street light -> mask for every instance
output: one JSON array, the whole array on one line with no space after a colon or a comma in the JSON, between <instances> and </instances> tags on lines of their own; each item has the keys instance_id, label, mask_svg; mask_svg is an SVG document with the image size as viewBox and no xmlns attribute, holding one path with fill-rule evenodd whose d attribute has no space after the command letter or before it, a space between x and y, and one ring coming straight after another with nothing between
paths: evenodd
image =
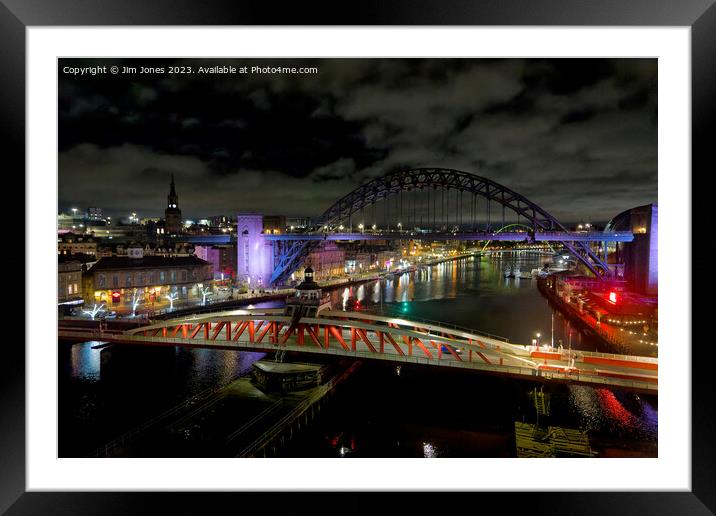
<instances>
[{"instance_id":1,"label":"street light","mask_svg":"<svg viewBox=\"0 0 716 516\"><path fill-rule=\"evenodd\" d=\"M397 227L398 225L399 232L402 232L402 223L398 222Z\"/></svg>"},{"instance_id":2,"label":"street light","mask_svg":"<svg viewBox=\"0 0 716 516\"><path fill-rule=\"evenodd\" d=\"M358 226L361 231L362 235L364 232L364 224L362 223L360 223L359 226Z\"/></svg>"}]
</instances>

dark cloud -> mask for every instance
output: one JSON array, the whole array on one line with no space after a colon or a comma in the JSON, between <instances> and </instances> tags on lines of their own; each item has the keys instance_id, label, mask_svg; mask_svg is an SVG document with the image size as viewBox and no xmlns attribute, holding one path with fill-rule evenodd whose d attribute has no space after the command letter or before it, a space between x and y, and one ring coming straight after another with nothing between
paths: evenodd
<instances>
[{"instance_id":1,"label":"dark cloud","mask_svg":"<svg viewBox=\"0 0 716 516\"><path fill-rule=\"evenodd\" d=\"M248 210L315 216L364 180L398 169L425 166L463 169L491 178L529 197L559 218L605 220L631 206L657 201L657 62L653 59L427 59L213 60L103 60L104 65L226 65L318 66L318 75L102 75L77 77L59 73L59 207L99 205L112 215L134 212L153 217L162 214L170 174L174 173L184 215L191 217ZM59 66L96 64L97 60L62 60Z\"/></svg>"}]
</instances>

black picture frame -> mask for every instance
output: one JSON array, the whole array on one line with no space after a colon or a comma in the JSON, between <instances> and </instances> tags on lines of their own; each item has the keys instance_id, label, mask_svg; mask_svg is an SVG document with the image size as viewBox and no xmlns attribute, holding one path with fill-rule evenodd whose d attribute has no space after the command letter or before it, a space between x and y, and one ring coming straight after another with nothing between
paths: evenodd
<instances>
[{"instance_id":1,"label":"black picture frame","mask_svg":"<svg viewBox=\"0 0 716 516\"><path fill-rule=\"evenodd\" d=\"M125 0L0 0L0 144L6 176L25 176L25 30L31 26L136 25L516 25L633 26L691 26L692 58L692 182L714 167L716 152L712 135L716 133L716 0L531 0L464 0L448 2L437 0L366 0L350 5L337 1L330 4L297 2L285 7L267 1ZM314 504L315 493L289 493L281 497L264 493L113 493L25 492L25 351L18 338L7 340L2 352L0 386L0 512L15 515L40 514L136 514L152 511L159 502L162 514L181 513L231 512L270 500L269 513L304 507L314 512L362 512L384 504L381 493L350 493L337 501L323 496L319 505ZM688 492L606 492L470 493L468 503L500 504L507 509L554 514L712 514L716 512L716 407L710 387L711 368L708 342L698 342L694 332L692 351L692 490ZM450 494L413 493L400 501L404 513L414 504L424 510L435 507L459 507ZM706 225L705 204L692 201L694 229ZM699 305L693 300L693 323L707 317L708 304ZM693 255L693 270L708 271L707 255ZM687 333L683 342L669 344L684 346L691 344ZM315 490L320 491L320 479L316 479Z\"/></svg>"}]
</instances>

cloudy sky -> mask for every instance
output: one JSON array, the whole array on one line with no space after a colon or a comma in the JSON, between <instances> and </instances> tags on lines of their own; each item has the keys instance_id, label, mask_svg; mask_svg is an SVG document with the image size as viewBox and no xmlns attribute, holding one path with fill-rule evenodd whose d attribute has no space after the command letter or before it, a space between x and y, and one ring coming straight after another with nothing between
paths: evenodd
<instances>
[{"instance_id":1,"label":"cloudy sky","mask_svg":"<svg viewBox=\"0 0 716 516\"><path fill-rule=\"evenodd\" d=\"M175 175L180 207L186 219L251 210L271 214L318 216L337 199L366 180L399 169L417 167L454 168L485 176L519 192L565 222L582 220L605 221L629 207L657 201L657 62L653 59L437 59L205 60L62 60L59 64L59 211L98 205L109 215L122 216L134 211L143 218L163 215L171 172ZM198 66L316 66L318 74L123 74L73 75L61 72L66 65L84 67L98 64L141 67Z\"/></svg>"}]
</instances>

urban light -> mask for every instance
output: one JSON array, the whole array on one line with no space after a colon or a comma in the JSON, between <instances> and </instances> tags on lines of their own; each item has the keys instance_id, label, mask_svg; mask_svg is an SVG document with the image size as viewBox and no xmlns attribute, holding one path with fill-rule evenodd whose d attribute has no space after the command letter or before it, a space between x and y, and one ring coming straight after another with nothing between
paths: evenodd
<instances>
[{"instance_id":1,"label":"urban light","mask_svg":"<svg viewBox=\"0 0 716 516\"><path fill-rule=\"evenodd\" d=\"M164 297L169 300L170 304L170 310L173 310L173 304L174 300L176 300L178 296L178 294L177 292L173 292L173 293L168 294Z\"/></svg>"},{"instance_id":2,"label":"urban light","mask_svg":"<svg viewBox=\"0 0 716 516\"><path fill-rule=\"evenodd\" d=\"M141 301L141 297L139 296L139 292L135 289L133 293L132 302L132 315L136 317L136 310Z\"/></svg>"},{"instance_id":3,"label":"urban light","mask_svg":"<svg viewBox=\"0 0 716 516\"><path fill-rule=\"evenodd\" d=\"M92 310L83 310L83 314L84 313L91 316L90 317L94 320L96 315L100 312L105 311L103 310L104 304L99 305L95 304Z\"/></svg>"},{"instance_id":4,"label":"urban light","mask_svg":"<svg viewBox=\"0 0 716 516\"><path fill-rule=\"evenodd\" d=\"M210 287L205 287L201 289L201 292L203 297L202 301L202 305L206 305L206 299L207 297L210 293Z\"/></svg>"}]
</instances>

